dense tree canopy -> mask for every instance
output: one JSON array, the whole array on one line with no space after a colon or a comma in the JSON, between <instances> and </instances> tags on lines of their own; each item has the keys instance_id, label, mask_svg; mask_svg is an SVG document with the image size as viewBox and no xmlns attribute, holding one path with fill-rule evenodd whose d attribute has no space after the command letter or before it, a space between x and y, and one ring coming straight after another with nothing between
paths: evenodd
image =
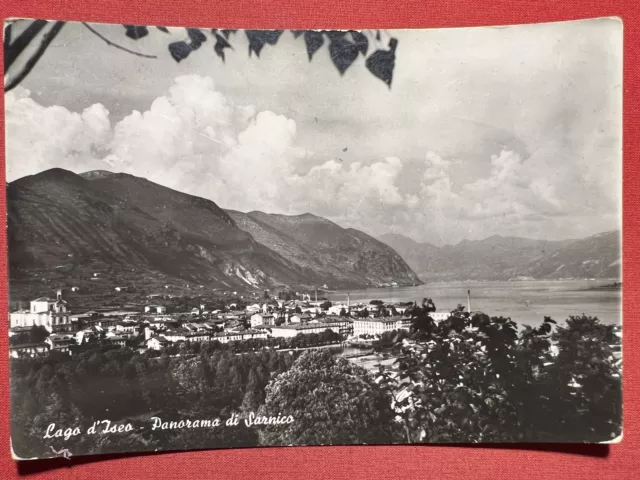
<instances>
[{"instance_id":1,"label":"dense tree canopy","mask_svg":"<svg viewBox=\"0 0 640 480\"><path fill-rule=\"evenodd\" d=\"M366 370L342 358L337 357L326 351L310 351L299 358L290 369L266 387L266 399L260 413L267 416L281 414L292 415L295 420L292 424L266 426L260 433L261 444L288 445L370 443L387 443L394 440L397 429L389 393L380 387Z\"/></svg>"},{"instance_id":2,"label":"dense tree canopy","mask_svg":"<svg viewBox=\"0 0 640 480\"><path fill-rule=\"evenodd\" d=\"M603 325L594 317L569 317L566 326L552 331L553 320L548 318L537 328L526 327L520 331L511 319L478 314L471 316L460 311L447 321L437 324L421 311L413 318L412 341L402 343L396 370L381 369L384 383L397 390L395 407L402 410L407 442L438 442L583 441L601 442L613 439L621 434L621 388L619 363L612 352L620 342L613 326Z\"/></svg>"}]
</instances>

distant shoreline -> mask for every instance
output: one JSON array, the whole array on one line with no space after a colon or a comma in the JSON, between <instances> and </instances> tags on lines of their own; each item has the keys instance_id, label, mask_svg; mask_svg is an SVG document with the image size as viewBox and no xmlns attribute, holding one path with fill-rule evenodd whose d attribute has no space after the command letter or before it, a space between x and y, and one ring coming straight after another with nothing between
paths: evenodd
<instances>
[{"instance_id":1,"label":"distant shoreline","mask_svg":"<svg viewBox=\"0 0 640 480\"><path fill-rule=\"evenodd\" d=\"M581 291L614 291L621 290L622 288L622 282L615 282L613 283L590 287L579 290Z\"/></svg>"}]
</instances>

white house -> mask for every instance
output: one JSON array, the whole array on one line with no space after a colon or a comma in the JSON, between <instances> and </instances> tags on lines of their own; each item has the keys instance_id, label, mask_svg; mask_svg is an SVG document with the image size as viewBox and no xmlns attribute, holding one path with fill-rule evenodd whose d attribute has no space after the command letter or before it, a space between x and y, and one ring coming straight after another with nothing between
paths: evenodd
<instances>
[{"instance_id":1,"label":"white house","mask_svg":"<svg viewBox=\"0 0 640 480\"><path fill-rule=\"evenodd\" d=\"M155 336L150 338L147 341L147 346L149 349L156 350L161 350L161 349L170 345L170 343L166 338L162 337Z\"/></svg>"},{"instance_id":2,"label":"white house","mask_svg":"<svg viewBox=\"0 0 640 480\"><path fill-rule=\"evenodd\" d=\"M274 315L268 314L263 314L257 313L252 315L250 319L251 327L254 328L258 326L270 326L275 325L275 319Z\"/></svg>"},{"instance_id":3,"label":"white house","mask_svg":"<svg viewBox=\"0 0 640 480\"><path fill-rule=\"evenodd\" d=\"M148 312L162 314L166 313L166 307L161 305L146 305L145 308L145 313L150 313Z\"/></svg>"},{"instance_id":4,"label":"white house","mask_svg":"<svg viewBox=\"0 0 640 480\"><path fill-rule=\"evenodd\" d=\"M292 323L303 323L311 321L313 318L311 315L307 314L295 314L290 317L291 324Z\"/></svg>"}]
</instances>

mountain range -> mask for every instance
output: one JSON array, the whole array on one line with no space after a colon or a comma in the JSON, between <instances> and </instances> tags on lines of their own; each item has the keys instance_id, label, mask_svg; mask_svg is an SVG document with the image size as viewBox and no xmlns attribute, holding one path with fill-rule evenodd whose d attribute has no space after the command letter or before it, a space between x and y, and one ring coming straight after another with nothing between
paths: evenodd
<instances>
[{"instance_id":1,"label":"mountain range","mask_svg":"<svg viewBox=\"0 0 640 480\"><path fill-rule=\"evenodd\" d=\"M419 279L410 269L401 256L382 242L360 231L353 229L345 229L326 219L310 214L292 216L271 214L255 211L247 213L228 210L229 215L233 218L239 228L249 233L260 243L268 247L301 268L309 278L317 277L329 285L375 285L396 283L405 285L420 284Z\"/></svg>"},{"instance_id":2,"label":"mountain range","mask_svg":"<svg viewBox=\"0 0 640 480\"><path fill-rule=\"evenodd\" d=\"M621 270L621 238L620 231L609 231L578 240L551 241L495 235L479 241L464 240L455 245L448 245L440 247L427 243L421 243L400 234L385 234L378 238L400 254L423 281L484 280L506 280L524 278L545 279L592 278L620 278Z\"/></svg>"},{"instance_id":3,"label":"mountain range","mask_svg":"<svg viewBox=\"0 0 640 480\"><path fill-rule=\"evenodd\" d=\"M356 288L392 284L420 284L419 279L396 252L385 244L359 231L343 228L325 219L308 214L291 217L254 212L246 214L224 210L212 201L179 192L132 175L99 171L76 174L63 169L52 169L11 182L7 187L9 265L12 284L55 281L84 282L109 278L112 285L124 284L190 282L222 289L327 286L331 288Z\"/></svg>"}]
</instances>

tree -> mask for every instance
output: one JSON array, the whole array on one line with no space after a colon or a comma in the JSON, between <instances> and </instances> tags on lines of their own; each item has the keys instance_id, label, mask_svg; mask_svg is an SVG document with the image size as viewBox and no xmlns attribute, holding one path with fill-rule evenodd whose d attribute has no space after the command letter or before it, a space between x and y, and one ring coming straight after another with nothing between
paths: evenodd
<instances>
[{"instance_id":1,"label":"tree","mask_svg":"<svg viewBox=\"0 0 640 480\"><path fill-rule=\"evenodd\" d=\"M552 336L558 347L558 355L543 379L547 392L553 394L553 403L549 410L559 437L567 438L567 441L588 441L599 442L613 439L621 434L622 400L620 361L616 360L614 352L620 345L620 338L616 333L614 325L602 325L596 317L583 316L571 316L566 322L566 327L559 326Z\"/></svg>"},{"instance_id":2,"label":"tree","mask_svg":"<svg viewBox=\"0 0 640 480\"><path fill-rule=\"evenodd\" d=\"M331 302L328 300L327 300L320 304L320 308L322 308L323 310L327 310L332 307L332 302Z\"/></svg>"},{"instance_id":3,"label":"tree","mask_svg":"<svg viewBox=\"0 0 640 480\"><path fill-rule=\"evenodd\" d=\"M396 38L391 38L388 43L389 50L377 49L369 55L370 43L381 41L381 31L291 30L295 38L303 37L309 60L326 44L332 61L339 74L343 75L360 55L366 58L365 67L375 76L391 87L395 61L395 53L398 42ZM60 21L50 22L43 20L19 20L8 23L4 33L5 91L9 91L19 85L33 69L67 22ZM167 36L168 42L167 47L168 53L176 62L180 62L209 42L213 43L213 52L225 63L225 50L232 49L232 37L239 31L227 29L212 29L184 28L184 39L176 40L173 32L163 26L153 27L130 25L123 25L123 38L116 41L107 37L100 32L98 27L84 22L83 26L109 46L135 56L152 59L158 56L146 54L120 44L120 40L127 42L139 40L149 35L151 30ZM248 54L258 57L265 46L276 46L284 30L243 30L249 44ZM13 33L19 23L26 25L15 39ZM11 67L16 64L18 59L23 61L19 71L14 73ZM38 44L35 50L28 47Z\"/></svg>"},{"instance_id":4,"label":"tree","mask_svg":"<svg viewBox=\"0 0 640 480\"><path fill-rule=\"evenodd\" d=\"M396 427L389 393L378 386L366 370L342 358L337 358L325 350L308 351L295 362L291 369L280 375L267 386L265 403L258 413L265 416L291 416L294 421L288 424L264 426L260 433L261 445L347 444L352 443L389 443L395 439Z\"/></svg>"},{"instance_id":5,"label":"tree","mask_svg":"<svg viewBox=\"0 0 640 480\"><path fill-rule=\"evenodd\" d=\"M537 328L527 327L519 332L516 323L509 318L476 314L471 317L460 310L448 320L436 325L420 307L413 311L412 342L399 344L398 375L393 378L385 368L382 372L382 383L396 391L395 407L402 412L407 442L605 441L616 437L620 431L621 384L619 368L613 356L617 338L613 327L600 325L597 319L589 317L569 317L566 327L560 327L553 333L554 320L547 318ZM552 341L556 341L559 353L555 357L550 347ZM388 344L388 338L382 338L378 345Z\"/></svg>"},{"instance_id":6,"label":"tree","mask_svg":"<svg viewBox=\"0 0 640 480\"><path fill-rule=\"evenodd\" d=\"M342 308L341 309L339 314L341 317L345 317L347 316L347 312L344 307Z\"/></svg>"},{"instance_id":7,"label":"tree","mask_svg":"<svg viewBox=\"0 0 640 480\"><path fill-rule=\"evenodd\" d=\"M41 343L45 341L45 339L49 337L49 331L43 326L37 326L33 325L29 333L30 337L30 342L35 343Z\"/></svg>"}]
</instances>

